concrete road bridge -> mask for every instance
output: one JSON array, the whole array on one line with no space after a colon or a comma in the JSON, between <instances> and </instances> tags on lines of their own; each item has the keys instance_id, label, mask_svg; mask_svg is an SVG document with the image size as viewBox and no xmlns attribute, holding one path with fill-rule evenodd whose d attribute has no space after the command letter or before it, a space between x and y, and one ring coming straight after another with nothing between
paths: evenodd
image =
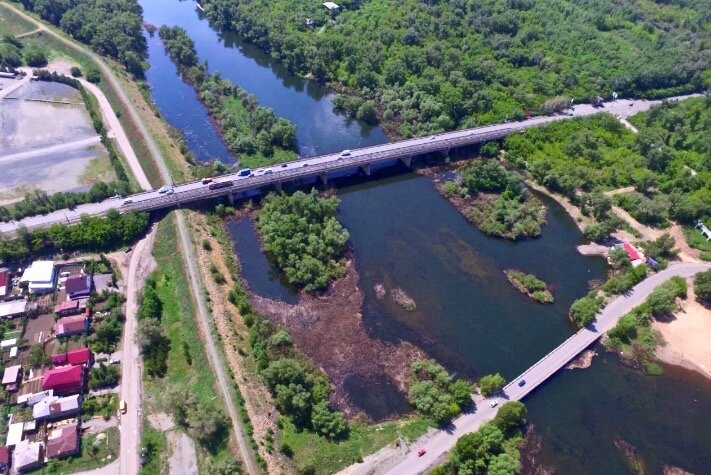
<instances>
[{"instance_id":1,"label":"concrete road bridge","mask_svg":"<svg viewBox=\"0 0 711 475\"><path fill-rule=\"evenodd\" d=\"M510 134L564 119L587 116L600 112L610 112L622 118L647 109L660 101L642 101L618 100L607 103L601 108L594 108L589 105L579 105L565 114L537 117L518 122L505 123L426 136L351 150L348 154L336 153L301 159L286 163L273 165L253 170L251 176L241 176L237 173L230 173L214 178L213 183L232 182L228 187L214 189L200 181L194 181L173 186L170 194L153 191L138 193L125 198L108 199L102 202L81 205L71 210L60 210L45 215L29 217L0 225L0 232L11 235L21 226L31 229L59 223L74 223L79 221L81 215L101 216L113 208L121 212L134 211L153 211L185 205L194 202L224 196L231 196L270 187L280 188L282 184L317 178L325 182L332 176L363 171L366 175L370 174L371 167L396 163L399 159L409 167L413 157L474 145L503 138ZM684 96L670 100L679 100L689 96Z\"/></svg>"}]
</instances>

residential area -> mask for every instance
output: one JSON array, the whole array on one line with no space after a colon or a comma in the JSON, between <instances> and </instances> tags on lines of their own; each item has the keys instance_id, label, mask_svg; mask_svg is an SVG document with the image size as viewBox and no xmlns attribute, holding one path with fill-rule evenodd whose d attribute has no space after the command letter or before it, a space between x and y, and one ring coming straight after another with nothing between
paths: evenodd
<instances>
[{"instance_id":1,"label":"residential area","mask_svg":"<svg viewBox=\"0 0 711 475\"><path fill-rule=\"evenodd\" d=\"M0 469L17 473L30 472L46 466L62 471L92 468L110 463L118 454L118 419L120 415L117 388L120 378L121 353L117 349L121 337L123 314L123 298L117 286L117 277L111 263L103 254L96 259L78 260L63 262L36 260L24 267L0 270L0 312L2 336L2 399L0 427L4 440L0 453Z\"/></svg>"}]
</instances>

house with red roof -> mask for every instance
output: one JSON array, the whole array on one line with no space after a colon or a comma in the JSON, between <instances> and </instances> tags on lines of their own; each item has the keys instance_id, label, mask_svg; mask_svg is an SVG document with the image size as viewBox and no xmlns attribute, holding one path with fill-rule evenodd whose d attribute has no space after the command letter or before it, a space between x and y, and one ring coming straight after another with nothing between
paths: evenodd
<instances>
[{"instance_id":1,"label":"house with red roof","mask_svg":"<svg viewBox=\"0 0 711 475\"><path fill-rule=\"evenodd\" d=\"M7 270L2 270L0 273L0 299L1 299L9 295L12 289L12 285L10 272Z\"/></svg>"},{"instance_id":2,"label":"house with red roof","mask_svg":"<svg viewBox=\"0 0 711 475\"><path fill-rule=\"evenodd\" d=\"M67 300L57 304L54 310L56 314L60 317L64 317L79 314L83 312L85 308L85 300Z\"/></svg>"},{"instance_id":3,"label":"house with red roof","mask_svg":"<svg viewBox=\"0 0 711 475\"><path fill-rule=\"evenodd\" d=\"M54 330L57 337L62 337L80 334L84 333L88 333L89 325L88 310L81 315L59 318L54 325Z\"/></svg>"},{"instance_id":4,"label":"house with red roof","mask_svg":"<svg viewBox=\"0 0 711 475\"><path fill-rule=\"evenodd\" d=\"M48 371L43 375L42 386L42 390L53 390L55 395L63 395L76 394L82 390L84 379L84 368L81 366L73 366L69 365L52 369Z\"/></svg>"},{"instance_id":5,"label":"house with red roof","mask_svg":"<svg viewBox=\"0 0 711 475\"><path fill-rule=\"evenodd\" d=\"M55 354L51 356L51 360L54 366L73 365L86 365L87 363L91 364L93 358L93 354L89 348L83 348L63 353Z\"/></svg>"},{"instance_id":6,"label":"house with red roof","mask_svg":"<svg viewBox=\"0 0 711 475\"><path fill-rule=\"evenodd\" d=\"M46 447L46 458L62 458L78 454L80 449L80 439L78 425L70 425L51 431L48 435Z\"/></svg>"},{"instance_id":7,"label":"house with red roof","mask_svg":"<svg viewBox=\"0 0 711 475\"><path fill-rule=\"evenodd\" d=\"M7 473L10 467L10 453L8 447L0 446L0 473Z\"/></svg>"}]
</instances>

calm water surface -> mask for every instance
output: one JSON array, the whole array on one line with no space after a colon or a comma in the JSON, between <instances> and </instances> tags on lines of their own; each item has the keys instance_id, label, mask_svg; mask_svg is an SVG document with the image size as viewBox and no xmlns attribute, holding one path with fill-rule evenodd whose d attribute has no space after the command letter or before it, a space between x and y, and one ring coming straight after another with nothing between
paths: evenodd
<instances>
[{"instance_id":1,"label":"calm water surface","mask_svg":"<svg viewBox=\"0 0 711 475\"><path fill-rule=\"evenodd\" d=\"M580 257L573 249L581 237L571 220L557 204L548 201L548 224L541 239L516 244L483 236L437 193L428 179L410 174L383 172L379 178L365 183L341 182L339 218L349 230L365 296L364 323L370 332L384 339L413 341L458 374L471 377L498 371L511 379L571 334L565 315L571 301L585 293L589 280L603 276L603 261ZM711 384L694 374L673 369L656 378L625 367L615 355L601 353L589 370L561 372L526 399L530 419L543 438L541 461L562 473L628 473L612 442L616 435L637 447L651 473L660 473L664 463L698 473L711 473ZM383 131L333 113L330 98L321 87L287 74L264 53L211 29L190 1L141 0L147 23L181 25L195 41L200 58L208 67L239 84L280 115L297 123L299 150L305 156L386 141ZM155 102L168 121L186 134L188 145L200 160L215 158L228 162L232 160L193 93L177 76L158 39L149 39L151 70L147 73ZM297 299L260 252L252 223L245 221L230 224L245 277L254 291L266 296L293 302ZM548 306L534 304L511 287L501 272L508 267L533 272L553 286L556 303ZM397 412L403 403L387 388L368 387L355 377L344 384L363 410L375 416ZM388 300L380 301L373 294L374 284L402 288L417 301L417 312L407 313Z\"/></svg>"}]
</instances>

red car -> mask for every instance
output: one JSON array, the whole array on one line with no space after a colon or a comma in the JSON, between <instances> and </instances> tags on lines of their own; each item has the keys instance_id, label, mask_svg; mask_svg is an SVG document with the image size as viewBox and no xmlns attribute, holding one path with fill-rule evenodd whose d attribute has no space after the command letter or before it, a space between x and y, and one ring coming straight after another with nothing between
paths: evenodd
<instances>
[{"instance_id":1,"label":"red car","mask_svg":"<svg viewBox=\"0 0 711 475\"><path fill-rule=\"evenodd\" d=\"M426 450L425 448L421 448L417 453L418 457L419 457L423 456L426 452Z\"/></svg>"}]
</instances>

